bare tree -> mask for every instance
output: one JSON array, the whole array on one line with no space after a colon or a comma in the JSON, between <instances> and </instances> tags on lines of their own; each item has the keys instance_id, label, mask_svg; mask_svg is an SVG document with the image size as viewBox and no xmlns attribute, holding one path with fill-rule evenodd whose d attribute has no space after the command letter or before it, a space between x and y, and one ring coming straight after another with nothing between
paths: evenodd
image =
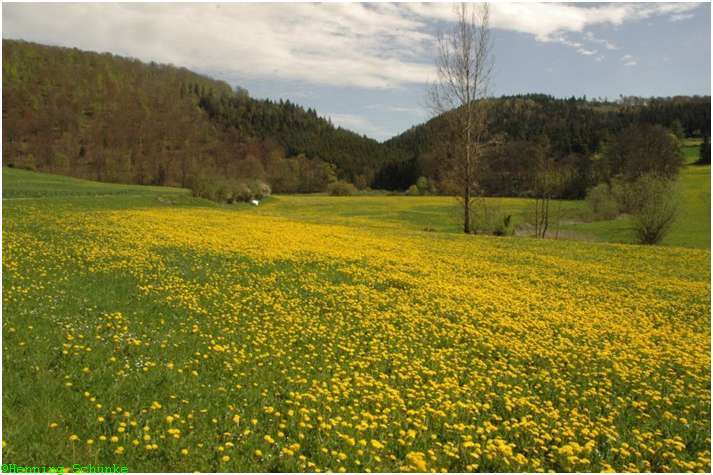
<instances>
[{"instance_id":1,"label":"bare tree","mask_svg":"<svg viewBox=\"0 0 713 475\"><path fill-rule=\"evenodd\" d=\"M487 113L484 99L487 97L494 61L489 23L489 7L488 3L478 4L461 4L455 6L456 24L448 31L439 33L437 40L437 55L436 59L437 79L429 88L428 99L429 105L435 114L443 114L454 139L450 153L454 184L459 188L463 206L463 229L465 233L471 233L471 210L473 199L480 194L478 175L479 164L487 133Z\"/></svg>"},{"instance_id":2,"label":"bare tree","mask_svg":"<svg viewBox=\"0 0 713 475\"><path fill-rule=\"evenodd\" d=\"M535 236L539 238L545 238L551 221L550 204L552 199L561 192L565 180L564 175L561 171L557 169L554 161L551 158L547 157L538 164L534 177L533 190L535 217ZM554 223L559 234L559 222L560 214L558 209L554 216Z\"/></svg>"}]
</instances>

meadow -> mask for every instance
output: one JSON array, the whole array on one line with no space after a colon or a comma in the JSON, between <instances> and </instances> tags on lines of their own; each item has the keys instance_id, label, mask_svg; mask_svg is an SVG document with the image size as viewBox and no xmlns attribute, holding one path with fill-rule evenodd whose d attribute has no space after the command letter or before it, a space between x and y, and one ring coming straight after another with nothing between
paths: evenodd
<instances>
[{"instance_id":1,"label":"meadow","mask_svg":"<svg viewBox=\"0 0 713 475\"><path fill-rule=\"evenodd\" d=\"M379 197L275 196L259 207L216 205L190 197L184 190L95 183L3 168L3 464L126 464L130 471L698 471L711 471L710 233L679 245L649 247L615 243L462 235L452 230L458 223L453 202L441 197ZM687 168L682 179L710 187L708 168ZM523 210L526 200L502 200L499 206ZM591 232L615 241L602 223Z\"/></svg>"},{"instance_id":2,"label":"meadow","mask_svg":"<svg viewBox=\"0 0 713 475\"><path fill-rule=\"evenodd\" d=\"M441 196L355 196L345 200L322 195L286 195L272 198L256 212L263 215L289 217L303 221L376 227L393 227L453 233L461 232L462 223L461 208L453 198ZM697 159L700 140L688 138L684 143L683 152L686 165L682 169L679 179L680 213L671 231L664 239L661 245L710 249L710 202L710 166L693 165ZM553 215L560 215L560 224L551 226L548 237L592 241L619 243L636 243L636 238L631 217L623 216L613 220L593 221L587 204L583 201L554 200L551 206ZM533 201L526 198L484 198L489 211L511 216L516 227L526 225L531 220L533 212ZM525 227L520 234L534 234Z\"/></svg>"}]
</instances>

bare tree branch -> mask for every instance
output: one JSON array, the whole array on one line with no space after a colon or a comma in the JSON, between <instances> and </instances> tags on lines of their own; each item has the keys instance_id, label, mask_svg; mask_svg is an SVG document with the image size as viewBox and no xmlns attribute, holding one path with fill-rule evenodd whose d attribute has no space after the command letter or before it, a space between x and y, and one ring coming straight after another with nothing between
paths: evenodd
<instances>
[{"instance_id":1,"label":"bare tree branch","mask_svg":"<svg viewBox=\"0 0 713 475\"><path fill-rule=\"evenodd\" d=\"M454 7L456 23L450 30L437 34L437 52L435 62L438 79L429 88L427 95L428 104L434 114L444 116L453 138L453 151L452 168L455 180L462 191L461 196L464 211L464 232L471 233L471 207L474 197L480 193L478 174L479 163L487 131L486 98L488 94L494 63L492 52L493 46L489 23L489 4L460 4Z\"/></svg>"}]
</instances>

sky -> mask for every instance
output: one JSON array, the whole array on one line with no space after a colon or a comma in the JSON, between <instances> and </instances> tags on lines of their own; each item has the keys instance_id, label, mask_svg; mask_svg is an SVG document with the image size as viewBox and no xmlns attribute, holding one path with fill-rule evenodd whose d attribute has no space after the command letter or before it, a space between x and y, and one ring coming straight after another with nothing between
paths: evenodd
<instances>
[{"instance_id":1,"label":"sky","mask_svg":"<svg viewBox=\"0 0 713 475\"><path fill-rule=\"evenodd\" d=\"M2 37L103 52L181 66L247 89L252 97L288 100L315 109L334 123L382 141L426 120L433 114L425 103L427 84L435 79L435 34L453 25L453 4L443 3L331 3L323 4L287 3L112 4L2 3ZM495 68L490 91L494 95L542 92L558 97L581 96L615 99L621 95L657 96L711 94L711 16L710 3L491 3L491 24L494 43Z\"/></svg>"}]
</instances>

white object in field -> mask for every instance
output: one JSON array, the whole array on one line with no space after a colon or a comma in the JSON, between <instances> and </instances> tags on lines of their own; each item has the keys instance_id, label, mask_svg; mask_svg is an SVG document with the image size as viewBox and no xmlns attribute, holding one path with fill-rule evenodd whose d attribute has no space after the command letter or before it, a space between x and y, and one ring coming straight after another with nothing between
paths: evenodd
<instances>
[{"instance_id":1,"label":"white object in field","mask_svg":"<svg viewBox=\"0 0 713 475\"><path fill-rule=\"evenodd\" d=\"M259 201L255 199L253 199L249 202L255 206L258 206L259 205Z\"/></svg>"}]
</instances>

